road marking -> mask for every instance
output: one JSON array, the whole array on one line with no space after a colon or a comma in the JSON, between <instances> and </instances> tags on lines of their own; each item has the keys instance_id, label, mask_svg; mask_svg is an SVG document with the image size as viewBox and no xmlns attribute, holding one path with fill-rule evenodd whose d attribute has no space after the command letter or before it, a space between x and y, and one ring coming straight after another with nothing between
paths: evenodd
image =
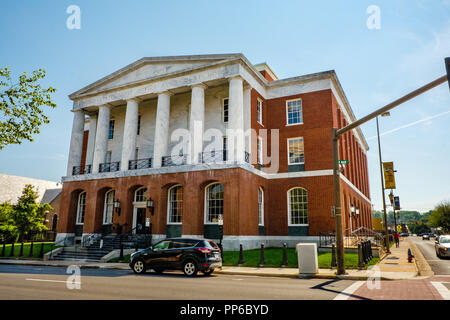
<instances>
[{"instance_id":1,"label":"road marking","mask_svg":"<svg viewBox=\"0 0 450 320\"><path fill-rule=\"evenodd\" d=\"M346 300L358 289L366 282L364 281L357 281L348 287L343 291L337 295L334 299L335 300Z\"/></svg>"},{"instance_id":2,"label":"road marking","mask_svg":"<svg viewBox=\"0 0 450 320\"><path fill-rule=\"evenodd\" d=\"M28 279L24 279L30 281L48 282L65 283L67 283L67 281L63 280L58 280L42 279L38 279L26 278ZM74 284L80 284L77 282L70 282Z\"/></svg>"},{"instance_id":3,"label":"road marking","mask_svg":"<svg viewBox=\"0 0 450 320\"><path fill-rule=\"evenodd\" d=\"M443 282L431 282L431 283L436 289L445 301L446 300L450 300L450 290L447 289L442 283Z\"/></svg>"}]
</instances>

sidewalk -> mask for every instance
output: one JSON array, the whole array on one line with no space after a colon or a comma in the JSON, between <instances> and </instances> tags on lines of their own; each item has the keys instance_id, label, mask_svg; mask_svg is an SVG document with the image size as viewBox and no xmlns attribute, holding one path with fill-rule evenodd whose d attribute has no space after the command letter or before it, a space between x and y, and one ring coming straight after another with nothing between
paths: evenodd
<instances>
[{"instance_id":1,"label":"sidewalk","mask_svg":"<svg viewBox=\"0 0 450 320\"><path fill-rule=\"evenodd\" d=\"M311 276L304 276L308 277L330 279L335 279L366 280L372 277L378 277L384 280L396 280L413 279L418 276L419 272L416 262L410 263L407 260L407 254L408 248L412 249L414 255L419 256L415 251L417 250L409 242L406 237L400 241L400 247L396 249L395 244L391 249L391 253L384 256L378 264L372 270L363 270L347 269L345 275L336 275L336 269L319 269L318 274ZM115 269L130 270L128 263L109 263L93 262L71 261L51 261L4 259L0 259L0 264L42 266L67 267L70 265L78 265L82 268L94 268ZM255 276L288 277L293 278L302 278L297 268L260 268L223 266L222 270L216 270L215 273L220 274Z\"/></svg>"}]
</instances>

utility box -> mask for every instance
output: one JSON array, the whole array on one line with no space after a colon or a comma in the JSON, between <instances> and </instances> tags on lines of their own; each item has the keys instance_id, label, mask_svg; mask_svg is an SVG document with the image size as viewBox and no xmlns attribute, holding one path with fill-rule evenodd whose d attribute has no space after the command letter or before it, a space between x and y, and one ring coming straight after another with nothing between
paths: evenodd
<instances>
[{"instance_id":1,"label":"utility box","mask_svg":"<svg viewBox=\"0 0 450 320\"><path fill-rule=\"evenodd\" d=\"M296 249L298 256L298 260L299 274L304 275L314 275L318 273L318 266L317 243L299 243L296 245Z\"/></svg>"}]
</instances>

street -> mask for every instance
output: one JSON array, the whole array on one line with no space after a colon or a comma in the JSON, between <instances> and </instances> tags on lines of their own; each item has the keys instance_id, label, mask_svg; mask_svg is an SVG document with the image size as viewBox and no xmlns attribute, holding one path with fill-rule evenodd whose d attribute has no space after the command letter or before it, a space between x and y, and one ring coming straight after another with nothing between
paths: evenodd
<instances>
[{"instance_id":1,"label":"street","mask_svg":"<svg viewBox=\"0 0 450 320\"><path fill-rule=\"evenodd\" d=\"M410 237L409 240L414 242L419 248L430 266L435 274L436 275L450 275L450 259L440 259L436 256L435 249L435 242L433 238L429 240L422 240L422 237Z\"/></svg>"}]
</instances>

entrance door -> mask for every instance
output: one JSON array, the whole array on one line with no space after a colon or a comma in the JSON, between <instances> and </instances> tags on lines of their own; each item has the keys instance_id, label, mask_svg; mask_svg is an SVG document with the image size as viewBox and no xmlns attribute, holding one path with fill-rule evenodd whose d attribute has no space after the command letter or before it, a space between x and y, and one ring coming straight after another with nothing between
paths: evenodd
<instances>
[{"instance_id":1,"label":"entrance door","mask_svg":"<svg viewBox=\"0 0 450 320\"><path fill-rule=\"evenodd\" d=\"M146 208L135 208L136 212L136 226L135 224L136 230L136 234L145 234L147 229L145 224L146 220Z\"/></svg>"}]
</instances>

